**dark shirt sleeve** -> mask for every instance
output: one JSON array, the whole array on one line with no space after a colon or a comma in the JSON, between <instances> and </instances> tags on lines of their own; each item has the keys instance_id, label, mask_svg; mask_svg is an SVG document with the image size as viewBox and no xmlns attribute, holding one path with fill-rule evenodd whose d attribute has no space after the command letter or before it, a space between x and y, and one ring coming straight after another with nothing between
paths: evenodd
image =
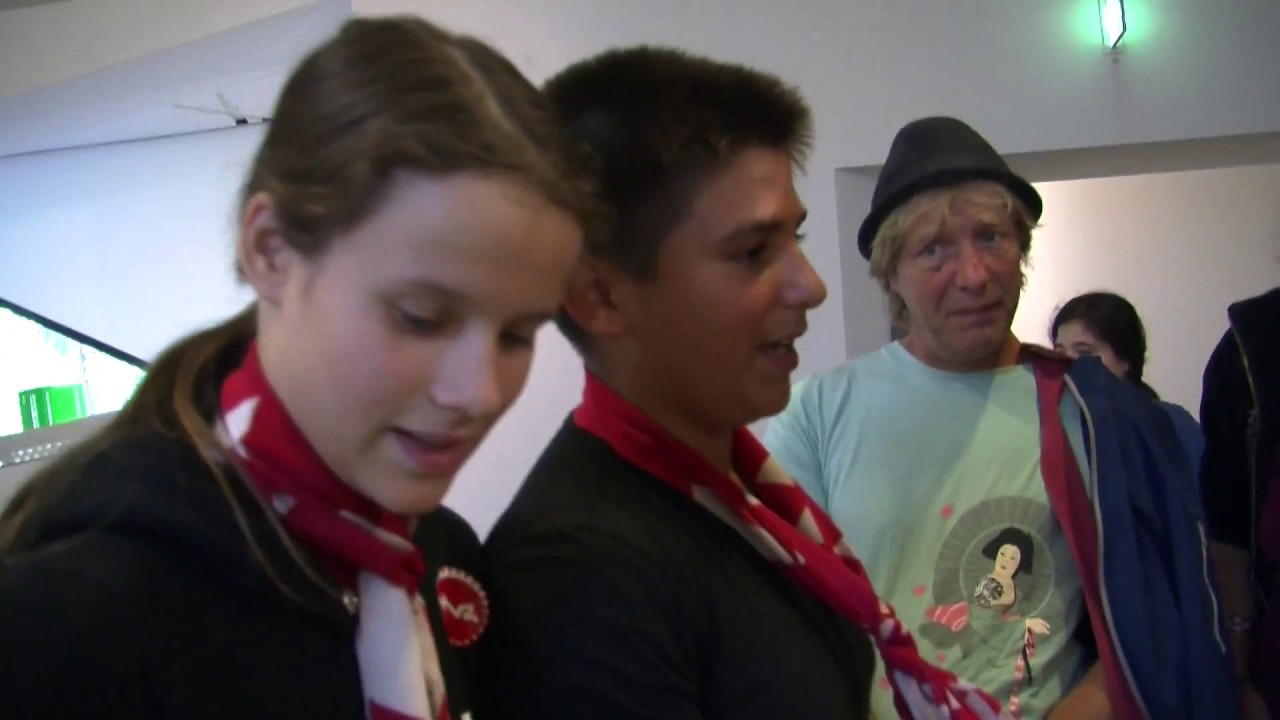
<instances>
[{"instance_id":1,"label":"dark shirt sleeve","mask_svg":"<svg viewBox=\"0 0 1280 720\"><path fill-rule=\"evenodd\" d=\"M1214 350L1204 372L1200 417L1205 443L1201 466L1201 484L1205 514L1210 537L1217 542L1244 548L1250 544L1252 519L1248 446L1249 421L1252 399L1239 348L1229 330Z\"/></svg>"},{"instance_id":2,"label":"dark shirt sleeve","mask_svg":"<svg viewBox=\"0 0 1280 720\"><path fill-rule=\"evenodd\" d=\"M609 718L613 720L699 720L697 669L695 657L693 607L680 595L680 583L661 577L646 554L611 538L560 530L505 541L487 551L493 622L482 643L478 716L487 720L527 720L575 718Z\"/></svg>"}]
</instances>

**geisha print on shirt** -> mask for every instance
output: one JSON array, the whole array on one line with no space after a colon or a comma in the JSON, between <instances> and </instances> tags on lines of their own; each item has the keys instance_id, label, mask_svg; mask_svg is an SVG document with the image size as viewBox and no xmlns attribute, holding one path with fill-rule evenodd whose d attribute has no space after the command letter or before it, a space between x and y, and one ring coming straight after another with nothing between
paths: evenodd
<instances>
[{"instance_id":1,"label":"geisha print on shirt","mask_svg":"<svg viewBox=\"0 0 1280 720\"><path fill-rule=\"evenodd\" d=\"M1077 676L1072 634L1082 615L1078 599L1079 584L1070 555L1056 533L1047 504L1020 497L1003 497L981 502L957 518L942 543L916 633L918 640L931 646L936 659L945 658L948 669L1001 697L1014 717L1039 717L1041 698L1060 697Z\"/></svg>"}]
</instances>

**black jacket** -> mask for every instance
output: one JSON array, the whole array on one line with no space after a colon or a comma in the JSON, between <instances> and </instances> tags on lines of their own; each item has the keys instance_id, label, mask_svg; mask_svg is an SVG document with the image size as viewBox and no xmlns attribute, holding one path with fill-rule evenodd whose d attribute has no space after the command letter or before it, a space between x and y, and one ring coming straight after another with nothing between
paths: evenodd
<instances>
[{"instance_id":1,"label":"black jacket","mask_svg":"<svg viewBox=\"0 0 1280 720\"><path fill-rule=\"evenodd\" d=\"M525 484L488 539L485 550L495 619L482 650L480 720L529 720L587 718L618 720L866 720L874 658L869 638L784 575L727 524L658 479L625 462L602 441L568 422L542 455Z\"/></svg>"},{"instance_id":2,"label":"black jacket","mask_svg":"<svg viewBox=\"0 0 1280 720\"><path fill-rule=\"evenodd\" d=\"M90 458L82 475L32 531L36 546L0 563L0 717L10 720L33 718L129 719L325 718L362 720L365 716L354 646L356 619L338 597L304 577L254 499L233 476L244 523L278 579L296 596L286 596L256 558L227 500L194 450L171 439L148 437L120 442ZM443 633L435 582L438 569L447 565L474 575L480 547L468 525L451 511L443 510L417 524L415 537L430 569L421 589L434 625L454 719L463 717L467 704L472 649L452 649Z\"/></svg>"},{"instance_id":3,"label":"black jacket","mask_svg":"<svg viewBox=\"0 0 1280 720\"><path fill-rule=\"evenodd\" d=\"M1268 492L1279 491L1270 487L1275 459L1280 448L1280 287L1258 297L1233 304L1229 309L1230 328L1215 349L1205 370L1201 408L1201 423L1207 440L1201 471L1205 512L1210 535L1217 541L1255 552L1254 570L1259 608L1265 608L1268 598L1264 595L1274 580L1276 569L1266 564L1255 553L1262 506Z\"/></svg>"}]
</instances>

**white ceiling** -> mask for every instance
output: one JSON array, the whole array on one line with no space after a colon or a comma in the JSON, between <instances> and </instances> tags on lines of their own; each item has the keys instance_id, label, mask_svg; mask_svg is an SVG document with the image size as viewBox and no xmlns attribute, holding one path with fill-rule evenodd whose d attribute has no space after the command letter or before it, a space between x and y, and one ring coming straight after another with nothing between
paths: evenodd
<instances>
[{"instance_id":1,"label":"white ceiling","mask_svg":"<svg viewBox=\"0 0 1280 720\"><path fill-rule=\"evenodd\" d=\"M332 34L351 13L351 0L323 0L313 4L35 90L0 98L0 157L18 154L210 130L234 125L230 117L175 107L180 104L219 109L219 93L246 114L268 116L279 89L292 67L307 51ZM12 6L15 0L0 0Z\"/></svg>"},{"instance_id":2,"label":"white ceiling","mask_svg":"<svg viewBox=\"0 0 1280 720\"><path fill-rule=\"evenodd\" d=\"M0 11L11 10L22 8L26 8L52 4L62 2L67 2L70 0L0 0Z\"/></svg>"}]
</instances>

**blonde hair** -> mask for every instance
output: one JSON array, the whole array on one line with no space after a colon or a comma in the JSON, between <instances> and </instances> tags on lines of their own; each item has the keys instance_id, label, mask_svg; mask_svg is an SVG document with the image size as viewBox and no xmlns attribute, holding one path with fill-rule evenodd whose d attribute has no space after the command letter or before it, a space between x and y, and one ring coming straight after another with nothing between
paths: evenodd
<instances>
[{"instance_id":1,"label":"blonde hair","mask_svg":"<svg viewBox=\"0 0 1280 720\"><path fill-rule=\"evenodd\" d=\"M496 172L519 178L589 228L599 210L589 169L545 98L507 59L480 41L447 32L419 18L354 19L306 57L287 80L244 187L242 204L258 192L271 196L287 243L304 256L321 257L339 234L370 214L398 170L443 174L467 171ZM84 473L87 460L131 436L160 434L188 446L202 457L241 529L253 556L276 578L248 524L233 482L244 482L221 461L222 451L213 427L221 380L236 367L256 333L256 308L251 305L228 320L179 340L156 359L132 398L110 424L31 478L0 515L0 560L33 548L33 526ZM301 568L319 583L269 511L267 517Z\"/></svg>"},{"instance_id":2,"label":"blonde hair","mask_svg":"<svg viewBox=\"0 0 1280 720\"><path fill-rule=\"evenodd\" d=\"M966 204L982 219L990 221L1008 219L1012 222L1018 239L1022 267L1025 268L1029 255L1032 231L1036 223L1027 207L1002 185L996 182L980 180L931 190L920 193L890 213L882 223L872 241L870 263L870 273L879 283L887 298L890 321L896 338L906 334L910 323L909 313L902 299L891 287L891 280L896 274L909 228L921 215L931 212L937 213L937 223L934 230L939 230L949 224L954 207L960 203ZM1021 281L1025 284L1025 273Z\"/></svg>"}]
</instances>

